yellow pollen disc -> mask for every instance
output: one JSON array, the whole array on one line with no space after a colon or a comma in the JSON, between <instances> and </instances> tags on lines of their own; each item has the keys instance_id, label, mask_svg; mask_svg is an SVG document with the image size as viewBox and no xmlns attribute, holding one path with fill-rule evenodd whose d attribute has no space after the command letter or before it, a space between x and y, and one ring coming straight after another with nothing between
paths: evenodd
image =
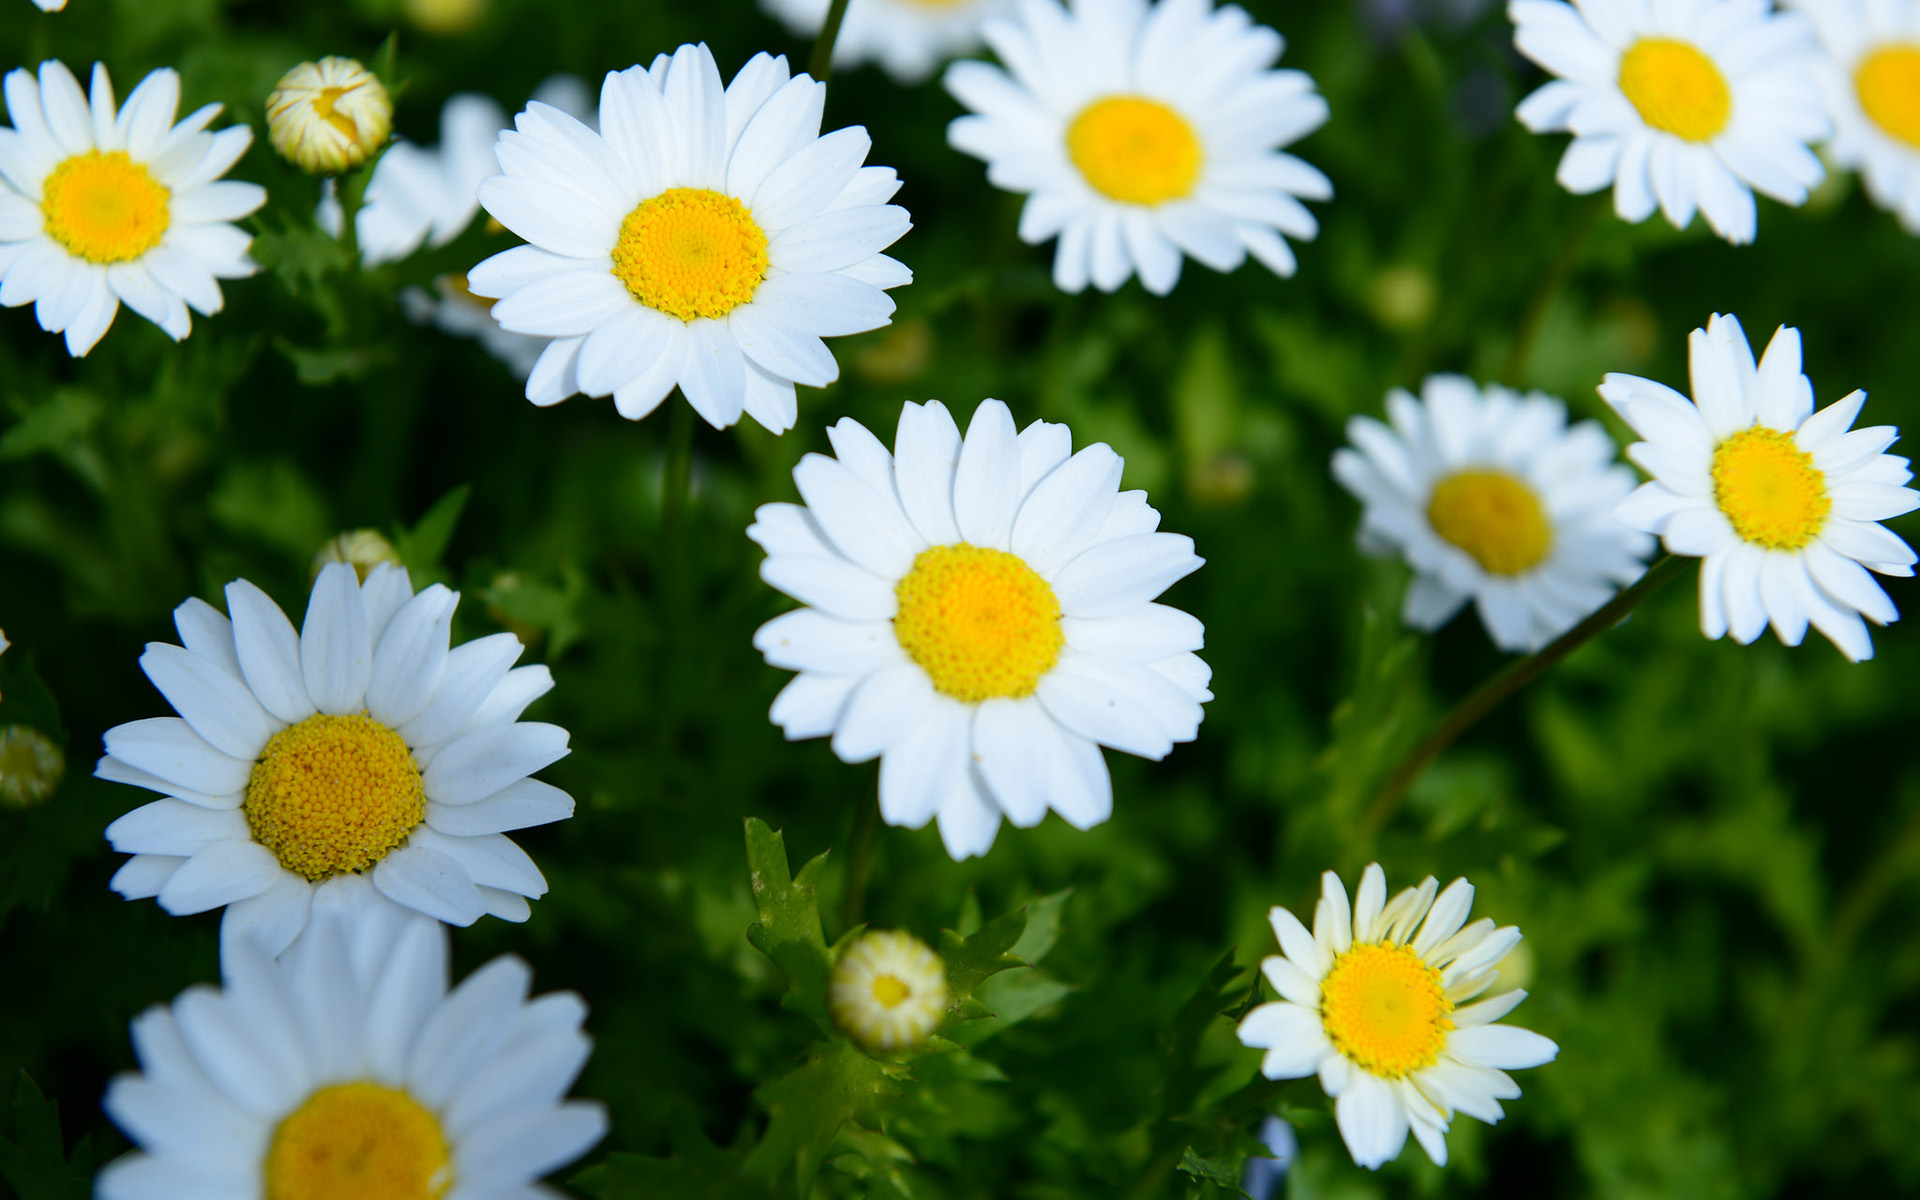
<instances>
[{"instance_id":1,"label":"yellow pollen disc","mask_svg":"<svg viewBox=\"0 0 1920 1200\"><path fill-rule=\"evenodd\" d=\"M968 704L996 697L1022 697L1033 693L1041 677L1055 665L1064 642L1058 601L1050 585L1017 556L1003 551L960 543L929 548L918 555L910 572L896 585L897 611L893 620L896 637L908 656L926 671L938 691Z\"/></svg>"},{"instance_id":2,"label":"yellow pollen disc","mask_svg":"<svg viewBox=\"0 0 1920 1200\"><path fill-rule=\"evenodd\" d=\"M1338 957L1321 983L1321 1013L1327 1035L1337 1049L1351 1061L1375 1075L1396 1079L1435 1063L1454 1024L1450 1016L1455 1006L1444 994L1440 973L1406 946L1390 943L1356 944Z\"/></svg>"},{"instance_id":3,"label":"yellow pollen disc","mask_svg":"<svg viewBox=\"0 0 1920 1200\"><path fill-rule=\"evenodd\" d=\"M438 1119L406 1093L366 1081L322 1087L280 1123L273 1135L265 1163L265 1200L436 1200L448 1190L454 1176L449 1148Z\"/></svg>"},{"instance_id":4,"label":"yellow pollen disc","mask_svg":"<svg viewBox=\"0 0 1920 1200\"><path fill-rule=\"evenodd\" d=\"M1801 550L1819 534L1831 509L1823 473L1814 465L1811 455L1798 448L1792 434L1755 425L1726 439L1715 450L1712 468L1715 501L1743 540L1772 549Z\"/></svg>"},{"instance_id":5,"label":"yellow pollen disc","mask_svg":"<svg viewBox=\"0 0 1920 1200\"><path fill-rule=\"evenodd\" d=\"M395 732L362 713L349 715L316 715L281 731L269 741L250 778L242 808L254 840L272 851L284 867L313 881L368 868L401 843L423 819L425 800L421 777L404 742Z\"/></svg>"},{"instance_id":6,"label":"yellow pollen disc","mask_svg":"<svg viewBox=\"0 0 1920 1200\"><path fill-rule=\"evenodd\" d=\"M1622 56L1618 78L1619 87L1648 125L1694 143L1712 140L1726 127L1731 114L1732 92L1724 76L1709 56L1687 42L1661 37L1638 39Z\"/></svg>"},{"instance_id":7,"label":"yellow pollen disc","mask_svg":"<svg viewBox=\"0 0 1920 1200\"><path fill-rule=\"evenodd\" d=\"M874 978L872 986L873 999L879 1004L888 1009L894 1008L911 996L912 992L909 986L894 975L882 973Z\"/></svg>"},{"instance_id":8,"label":"yellow pollen disc","mask_svg":"<svg viewBox=\"0 0 1920 1200\"><path fill-rule=\"evenodd\" d=\"M1854 83L1863 110L1876 125L1890 136L1912 147L1920 148L1920 45L1898 44L1880 47L1864 57L1855 71Z\"/></svg>"},{"instance_id":9,"label":"yellow pollen disc","mask_svg":"<svg viewBox=\"0 0 1920 1200\"><path fill-rule=\"evenodd\" d=\"M1162 102L1139 96L1117 95L1098 99L1081 111L1068 126L1066 140L1070 159L1092 188L1115 201L1151 206L1188 196L1199 177L1203 159L1201 144L1191 125L1176 111Z\"/></svg>"},{"instance_id":10,"label":"yellow pollen disc","mask_svg":"<svg viewBox=\"0 0 1920 1200\"><path fill-rule=\"evenodd\" d=\"M170 223L170 192L142 165L134 162L125 151L90 151L64 159L45 179L41 207L47 232L73 255L100 265L136 260L159 244Z\"/></svg>"},{"instance_id":11,"label":"yellow pollen disc","mask_svg":"<svg viewBox=\"0 0 1920 1200\"><path fill-rule=\"evenodd\" d=\"M706 188L672 188L643 202L624 219L614 251L612 270L638 302L688 322L701 317L718 319L750 300L768 271L767 237L740 200Z\"/></svg>"},{"instance_id":12,"label":"yellow pollen disc","mask_svg":"<svg viewBox=\"0 0 1920 1200\"><path fill-rule=\"evenodd\" d=\"M1552 546L1553 527L1535 492L1524 482L1502 471L1466 470L1447 477L1435 485L1426 514L1435 534L1469 554L1488 573L1504 576L1521 575L1545 560Z\"/></svg>"}]
</instances>

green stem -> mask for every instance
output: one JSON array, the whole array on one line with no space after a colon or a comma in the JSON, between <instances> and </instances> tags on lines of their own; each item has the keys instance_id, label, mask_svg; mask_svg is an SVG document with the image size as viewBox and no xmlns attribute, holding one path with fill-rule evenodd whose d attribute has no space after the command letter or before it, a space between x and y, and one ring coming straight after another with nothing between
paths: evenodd
<instances>
[{"instance_id":1,"label":"green stem","mask_svg":"<svg viewBox=\"0 0 1920 1200\"><path fill-rule=\"evenodd\" d=\"M1610 192L1589 198L1569 230L1559 252L1538 285L1516 330L1514 343L1498 381L1509 387L1518 386L1548 312L1559 295L1577 262L1589 234L1607 203Z\"/></svg>"},{"instance_id":2,"label":"green stem","mask_svg":"<svg viewBox=\"0 0 1920 1200\"><path fill-rule=\"evenodd\" d=\"M684 397L676 393L667 397L668 427L663 467L661 533L663 578L660 586L664 595L676 593L683 572L686 512L690 489L694 410Z\"/></svg>"},{"instance_id":3,"label":"green stem","mask_svg":"<svg viewBox=\"0 0 1920 1200\"><path fill-rule=\"evenodd\" d=\"M842 911L843 932L861 924L864 919L864 904L870 870L871 857L879 821L879 806L876 798L856 805L853 821Z\"/></svg>"},{"instance_id":4,"label":"green stem","mask_svg":"<svg viewBox=\"0 0 1920 1200\"><path fill-rule=\"evenodd\" d=\"M832 55L848 4L848 0L833 0L814 46L810 59L808 72L814 79L824 83L830 78L832 69Z\"/></svg>"},{"instance_id":5,"label":"green stem","mask_svg":"<svg viewBox=\"0 0 1920 1200\"><path fill-rule=\"evenodd\" d=\"M1369 841L1384 826L1419 775L1454 741L1500 703L1552 668L1593 637L1617 624L1649 596L1674 578L1691 559L1669 554L1653 565L1639 580L1544 649L1509 664L1456 704L1443 721L1407 756L1377 792L1358 826L1362 841Z\"/></svg>"}]
</instances>

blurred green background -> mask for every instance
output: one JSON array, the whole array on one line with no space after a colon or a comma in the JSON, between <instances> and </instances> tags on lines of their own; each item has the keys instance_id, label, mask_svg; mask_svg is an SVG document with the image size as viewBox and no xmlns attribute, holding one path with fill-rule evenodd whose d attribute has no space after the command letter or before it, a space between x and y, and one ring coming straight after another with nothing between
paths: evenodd
<instances>
[{"instance_id":1,"label":"blurred green background","mask_svg":"<svg viewBox=\"0 0 1920 1200\"><path fill-rule=\"evenodd\" d=\"M126 1148L96 1104L109 1074L132 1067L127 1019L216 974L216 914L180 919L112 895L103 826L147 797L88 777L107 726L168 711L136 666L142 642L173 639L170 609L244 574L299 614L315 549L341 530L374 526L401 540L416 584L442 578L462 591L456 639L513 628L559 682L530 715L571 729L574 754L544 774L579 800L573 821L517 834L552 883L524 927L487 919L453 941L461 971L504 951L532 960L540 987L582 992L598 1048L576 1091L610 1104L615 1165L583 1181L602 1196L794 1196L788 1163L739 1175L781 1094L761 1089L805 1060L815 1032L778 1003L785 981L753 948L742 817L782 827L794 867L830 848L820 893L828 941L836 937L853 812L874 802L875 767L840 764L823 740L787 745L765 711L787 675L762 664L750 634L790 603L761 583L745 528L757 503L796 498L789 470L845 414L889 440L902 401L940 397L964 419L984 396L1115 446L1174 531L1192 534L1208 564L1166 597L1205 620L1216 695L1198 739L1158 765L1113 754L1115 816L1095 831L1005 828L985 860L950 863L933 829L878 831L867 915L928 939L1030 903L1044 959L1001 997L1026 1017L953 1032L969 1048L928 1056L826 1147L815 1196L1027 1197L1228 1195L1261 1103L1290 1117L1303 1144L1289 1196L1883 1196L1919 1188L1920 766L1914 753L1920 635L1904 624L1878 634L1876 660L1854 668L1817 636L1799 650L1702 639L1691 574L1470 733L1427 774L1377 840L1354 832L1370 792L1442 710L1503 662L1470 614L1430 639L1397 626L1406 569L1355 552L1356 507L1326 472L1346 420L1439 369L1545 388L1622 434L1593 391L1609 369L1685 385L1685 335L1715 311L1736 312L1758 344L1781 322L1801 326L1819 404L1868 388L1864 423L1913 425L1920 408L1914 320L1920 246L1842 177L1797 211L1762 200L1758 245L1733 249L1696 227L1628 226L1552 181L1563 139L1529 136L1510 113L1539 77L1515 56L1499 4L1250 3L1332 102L1331 122L1295 147L1337 185L1292 281L1251 266L1224 278L1190 262L1172 297L1054 293L1050 250L1015 240L1018 205L943 139L959 107L934 83L905 91L871 68L834 79L827 125L866 124L916 226L892 251L916 271L891 328L834 343L842 381L803 395L796 431L698 429L684 554L660 545L665 410L636 425L586 397L537 411L479 346L406 323L394 294L507 246L479 222L452 246L365 274L310 226L318 186L271 156L260 119L267 90L292 63L332 52L368 58L399 28L397 132L432 143L447 95L484 90L512 111L553 71L599 75L704 39L728 76L758 50L808 54L748 0L662 5L493 0L475 29L449 38L413 29L393 0L287 5L244 0L74 0L57 15L1 0L0 66L106 61L122 95L155 66L182 72L185 110L214 99L261 136L231 176L265 183L272 199L250 223L263 269L179 347L129 312L78 362L23 309L0 312L0 628L0 723L36 726L66 748L68 778L45 803L0 809L0 1079L28 1071L95 1164ZM1445 1172L1410 1148L1376 1176L1351 1165L1315 1080L1244 1092L1258 1059L1230 1033L1252 975L1209 968L1273 953L1269 905L1309 912L1320 872L1378 859L1394 887L1469 874L1484 913L1528 935L1510 968L1533 994L1514 1018L1562 1045L1497 1128L1456 1120ZM0 1121L29 1199L86 1194L84 1168L47 1157L46 1111L28 1102ZM1920 605L1920 587L1888 582L1903 611Z\"/></svg>"}]
</instances>

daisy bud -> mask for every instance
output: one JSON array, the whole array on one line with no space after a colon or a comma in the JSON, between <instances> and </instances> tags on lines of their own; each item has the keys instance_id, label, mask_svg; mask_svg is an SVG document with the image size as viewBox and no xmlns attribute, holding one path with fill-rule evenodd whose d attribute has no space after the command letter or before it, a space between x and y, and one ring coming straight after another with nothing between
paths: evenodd
<instances>
[{"instance_id":1,"label":"daisy bud","mask_svg":"<svg viewBox=\"0 0 1920 1200\"><path fill-rule=\"evenodd\" d=\"M57 746L37 730L23 725L13 725L0 729L0 808L23 809L36 806L52 795L64 775L64 756Z\"/></svg>"},{"instance_id":2,"label":"daisy bud","mask_svg":"<svg viewBox=\"0 0 1920 1200\"><path fill-rule=\"evenodd\" d=\"M403 7L405 15L410 23L424 32L441 37L453 37L472 31L486 15L487 0L405 0Z\"/></svg>"},{"instance_id":3,"label":"daisy bud","mask_svg":"<svg viewBox=\"0 0 1920 1200\"><path fill-rule=\"evenodd\" d=\"M392 124L392 102L384 85L358 61L329 55L316 62L301 63L283 76L267 100L268 131L275 150L290 162L313 174L337 174L363 163L389 140Z\"/></svg>"},{"instance_id":4,"label":"daisy bud","mask_svg":"<svg viewBox=\"0 0 1920 1200\"><path fill-rule=\"evenodd\" d=\"M317 578L321 570L329 563L343 563L353 566L360 581L364 583L370 571L379 564L386 563L398 567L403 565L401 558L389 540L375 529L360 529L342 533L327 541L314 556L310 570L311 577Z\"/></svg>"},{"instance_id":5,"label":"daisy bud","mask_svg":"<svg viewBox=\"0 0 1920 1200\"><path fill-rule=\"evenodd\" d=\"M865 934L843 952L833 968L829 983L829 1005L836 1024L864 1049L884 1054L918 1047L942 1022L949 1002L944 961L923 941L900 931L881 931Z\"/></svg>"}]
</instances>

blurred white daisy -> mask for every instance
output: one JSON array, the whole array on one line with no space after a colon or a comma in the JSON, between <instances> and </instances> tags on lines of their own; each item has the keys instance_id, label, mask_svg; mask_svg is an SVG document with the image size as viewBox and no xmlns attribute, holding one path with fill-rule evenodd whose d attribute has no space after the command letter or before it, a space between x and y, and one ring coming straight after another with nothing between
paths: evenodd
<instances>
[{"instance_id":1,"label":"blurred white daisy","mask_svg":"<svg viewBox=\"0 0 1920 1200\"><path fill-rule=\"evenodd\" d=\"M553 339L508 331L491 315L492 299L476 295L468 288L465 276L442 275L432 280L432 291L416 287L402 290L398 298L403 314L416 324L430 325L451 336L478 340L487 352L525 382Z\"/></svg>"},{"instance_id":2,"label":"blurred white daisy","mask_svg":"<svg viewBox=\"0 0 1920 1200\"><path fill-rule=\"evenodd\" d=\"M69 354L83 357L105 334L123 303L179 341L191 330L189 308L209 317L224 307L219 279L244 278L257 269L247 255L251 237L231 223L259 209L267 194L256 184L219 179L249 147L253 133L244 126L204 132L222 106L206 105L175 125L180 77L167 67L149 73L117 109L107 69L96 63L87 94L64 64L49 59L35 76L24 68L8 72L3 85L11 128L0 128L0 303L12 308L32 302L41 328L64 335Z\"/></svg>"},{"instance_id":3,"label":"blurred white daisy","mask_svg":"<svg viewBox=\"0 0 1920 1200\"><path fill-rule=\"evenodd\" d=\"M1366 868L1352 906L1339 876L1326 871L1311 934L1289 910L1275 906L1269 916L1284 956L1265 957L1261 969L1281 998L1249 1011L1237 1030L1243 1044L1267 1050L1260 1070L1269 1079L1317 1077L1335 1104L1338 1127L1356 1163L1372 1170L1400 1155L1410 1130L1436 1165L1447 1164L1446 1132L1456 1111L1492 1124L1505 1115L1498 1101L1519 1097L1520 1089L1505 1071L1542 1065L1556 1058L1558 1046L1535 1032L1496 1023L1526 997L1519 989L1473 1003L1496 982L1498 965L1522 940L1518 929L1485 919L1466 924L1475 889L1461 878L1436 897L1437 881L1431 877L1387 900L1383 870L1375 863Z\"/></svg>"},{"instance_id":4,"label":"blurred white daisy","mask_svg":"<svg viewBox=\"0 0 1920 1200\"><path fill-rule=\"evenodd\" d=\"M1332 187L1324 173L1280 149L1321 126L1329 107L1304 71L1272 69L1285 40L1234 4L1214 10L1209 0L1079 0L1068 10L1054 0L1029 0L1014 17L986 21L982 32L1005 68L965 61L948 68L945 86L973 112L948 126L953 147L988 162L988 181L1001 189L1028 194L1018 233L1030 245L1058 237L1052 276L1061 291L1115 290L1136 272L1152 294L1169 293L1180 276L1184 254L1222 273L1238 269L1249 253L1277 274L1291 277L1298 264L1284 236L1313 239L1318 222L1299 200L1331 198Z\"/></svg>"},{"instance_id":5,"label":"blurred white daisy","mask_svg":"<svg viewBox=\"0 0 1920 1200\"><path fill-rule=\"evenodd\" d=\"M1815 65L1835 130L1825 150L1836 165L1859 170L1874 203L1897 214L1908 231L1920 234L1920 0L1798 0L1788 5L1801 11L1815 25L1824 51Z\"/></svg>"},{"instance_id":6,"label":"blurred white daisy","mask_svg":"<svg viewBox=\"0 0 1920 1200\"><path fill-rule=\"evenodd\" d=\"M1575 135L1560 164L1557 178L1571 193L1588 194L1613 185L1615 211L1630 223L1645 220L1658 206L1676 227L1685 228L1698 210L1718 235L1738 245L1756 238L1755 190L1790 206L1802 204L1825 172L1807 144L1826 137L1830 128L1813 73L1816 46L1812 29L1799 15L1775 13L1767 0L1676 0L1652 5L1640 0L1510 0L1516 47L1556 77L1521 102L1516 115L1531 132L1569 131Z\"/></svg>"},{"instance_id":7,"label":"blurred white daisy","mask_svg":"<svg viewBox=\"0 0 1920 1200\"><path fill-rule=\"evenodd\" d=\"M587 1152L606 1133L603 1106L564 1097L590 1054L582 999L567 991L528 999L532 971L515 957L496 958L449 991L447 935L437 924L415 919L396 932L324 918L276 963L260 945L240 945L225 961L221 988L197 986L135 1018L130 1029L141 1070L114 1077L102 1105L138 1149L102 1167L94 1187L99 1200L173 1200L254 1197L341 1200L528 1198L552 1195L535 1181Z\"/></svg>"},{"instance_id":8,"label":"blurred white daisy","mask_svg":"<svg viewBox=\"0 0 1920 1200\"><path fill-rule=\"evenodd\" d=\"M834 752L847 763L880 758L880 813L889 824L917 828L936 815L947 849L956 860L987 852L1003 815L1022 828L1040 823L1049 807L1083 830L1107 819L1113 798L1101 744L1156 760L1197 735L1211 670L1194 653L1204 642L1198 619L1150 601L1201 564L1186 536L1156 532L1160 518L1141 491L1118 492L1123 461L1104 443L1073 453L1067 427L1038 421L1017 435L1007 405L991 399L978 406L964 440L943 404L904 405L892 455L864 426L845 418L828 431L837 457L808 454L793 472L805 505L763 504L748 534L767 551L761 577L807 606L764 624L753 641L771 665L800 672L775 701L770 717L792 739L832 735Z\"/></svg>"},{"instance_id":9,"label":"blurred white daisy","mask_svg":"<svg viewBox=\"0 0 1920 1200\"><path fill-rule=\"evenodd\" d=\"M1352 447L1335 451L1333 476L1364 505L1360 544L1373 552L1402 554L1417 573L1402 610L1405 622L1423 630L1438 629L1471 599L1494 644L1511 651L1536 651L1604 604L1617 589L1640 578L1654 539L1617 521L1612 510L1636 486L1632 469L1615 461L1615 446L1596 421L1568 426L1565 404L1538 391L1523 396L1499 385L1478 386L1464 377L1437 374L1424 382L1421 399L1397 388L1386 398L1391 427L1371 417L1354 417L1347 426Z\"/></svg>"},{"instance_id":10,"label":"blurred white daisy","mask_svg":"<svg viewBox=\"0 0 1920 1200\"><path fill-rule=\"evenodd\" d=\"M887 203L900 186L891 168L862 166L871 142L860 126L819 135L825 87L804 75L790 77L785 59L757 55L724 87L707 47L687 45L651 65L608 74L601 91L599 133L545 104L530 104L496 147L503 173L481 184L481 202L490 214L531 243L492 257L467 274L472 292L500 298L492 313L509 331L553 338L528 381L526 394L535 404L553 404L576 392L612 398L623 417L642 419L677 386L699 414L716 428L733 424L744 413L777 433L797 420L796 382L819 388L838 378L838 364L821 339L887 325L895 306L884 290L910 282L908 269L881 252L910 228L906 210Z\"/></svg>"},{"instance_id":11,"label":"blurred white daisy","mask_svg":"<svg viewBox=\"0 0 1920 1200\"><path fill-rule=\"evenodd\" d=\"M574 802L565 792L527 776L568 753L565 729L517 719L553 683L545 666L513 667L523 648L514 634L500 633L448 648L456 594L437 583L415 595L405 570L379 563L361 585L351 564L331 563L319 570L300 632L264 592L242 579L226 587L230 619L196 598L174 611L184 647L150 642L141 667L181 716L136 721L109 729L96 775L165 795L113 822L106 834L114 849L134 855L113 878L112 888L128 899L155 897L165 910L179 916L224 906L222 952L251 937L277 954L299 934L320 894L334 893L341 904L395 904L464 927L485 913L520 922L547 885L535 864L503 832L570 817Z\"/></svg>"},{"instance_id":12,"label":"blurred white daisy","mask_svg":"<svg viewBox=\"0 0 1920 1200\"><path fill-rule=\"evenodd\" d=\"M863 1047L883 1054L918 1047L946 1017L949 995L944 961L927 944L900 930L868 932L844 950L834 964L829 981L829 1006L836 1024Z\"/></svg>"},{"instance_id":13,"label":"blurred white daisy","mask_svg":"<svg viewBox=\"0 0 1920 1200\"><path fill-rule=\"evenodd\" d=\"M42 12L49 12L58 11L64 8L67 0L31 0Z\"/></svg>"},{"instance_id":14,"label":"blurred white daisy","mask_svg":"<svg viewBox=\"0 0 1920 1200\"><path fill-rule=\"evenodd\" d=\"M878 62L897 83L911 85L925 81L943 61L977 50L981 43L980 26L985 19L1013 10L1015 0L866 0L848 5L834 46L833 65L837 68ZM811 38L819 34L832 0L762 0L763 7L799 36Z\"/></svg>"},{"instance_id":15,"label":"blurred white daisy","mask_svg":"<svg viewBox=\"0 0 1920 1200\"><path fill-rule=\"evenodd\" d=\"M1626 454L1652 477L1616 510L1626 524L1660 535L1671 553L1702 558L1699 605L1704 635L1751 644L1770 622L1782 643L1798 646L1811 623L1854 662L1871 658L1874 648L1862 616L1883 625L1899 619L1894 604L1868 572L1911 577L1915 551L1878 523L1920 507L1907 459L1883 453L1899 436L1892 425L1851 430L1866 395L1857 390L1816 413L1811 383L1803 373L1800 332L1781 326L1757 366L1745 332L1735 317L1716 315L1689 338L1692 401L1662 384L1623 374L1607 374L1599 392L1644 441L1629 446Z\"/></svg>"}]
</instances>

